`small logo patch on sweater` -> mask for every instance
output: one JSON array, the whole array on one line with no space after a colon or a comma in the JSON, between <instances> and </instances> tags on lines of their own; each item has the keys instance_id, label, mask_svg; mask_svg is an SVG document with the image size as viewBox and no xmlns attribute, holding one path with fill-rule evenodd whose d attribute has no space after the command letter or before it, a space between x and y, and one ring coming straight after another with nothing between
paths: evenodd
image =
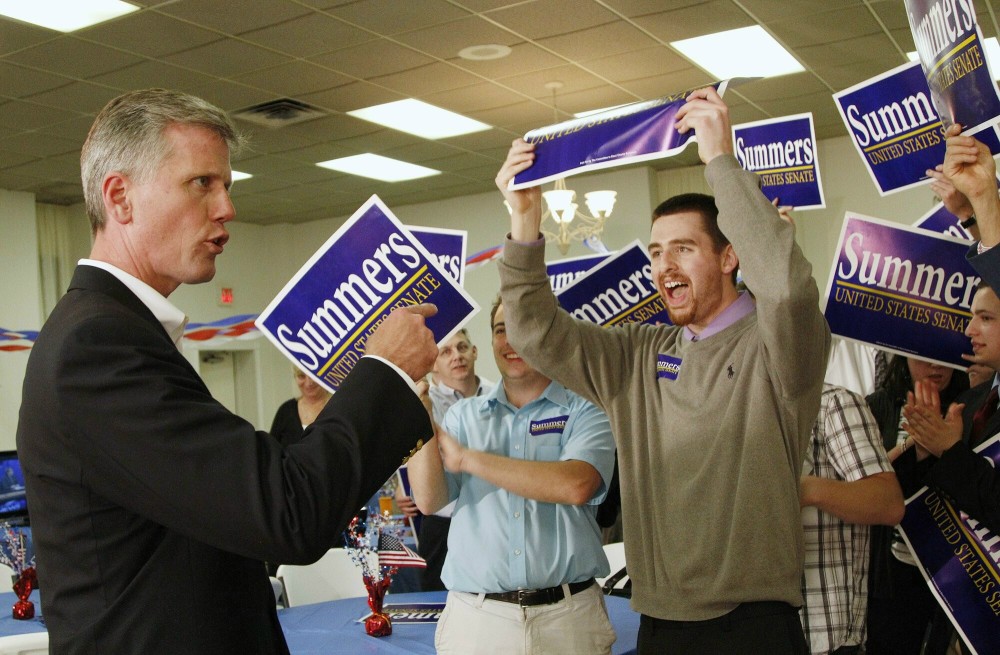
<instances>
[{"instance_id":1,"label":"small logo patch on sweater","mask_svg":"<svg viewBox=\"0 0 1000 655\"><path fill-rule=\"evenodd\" d=\"M657 377L670 380L676 380L680 371L682 362L681 358L679 358L664 354L658 354L656 367Z\"/></svg>"},{"instance_id":2,"label":"small logo patch on sweater","mask_svg":"<svg viewBox=\"0 0 1000 655\"><path fill-rule=\"evenodd\" d=\"M536 436L546 434L561 434L565 429L569 416L565 415L530 422L529 427L529 435Z\"/></svg>"}]
</instances>

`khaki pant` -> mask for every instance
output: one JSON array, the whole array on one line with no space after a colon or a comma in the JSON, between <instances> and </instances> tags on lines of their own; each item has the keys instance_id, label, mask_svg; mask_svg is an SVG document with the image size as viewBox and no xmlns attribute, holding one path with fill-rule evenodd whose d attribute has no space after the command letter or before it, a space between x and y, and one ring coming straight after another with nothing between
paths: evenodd
<instances>
[{"instance_id":1,"label":"khaki pant","mask_svg":"<svg viewBox=\"0 0 1000 655\"><path fill-rule=\"evenodd\" d=\"M567 597L558 603L524 608L508 602L485 600L484 595L449 591L446 606L438 623L435 638L435 645L439 655L550 655L561 653L577 655L608 655L617 636L609 620L600 587L595 585L574 595L569 595L568 585L562 585Z\"/></svg>"}]
</instances>

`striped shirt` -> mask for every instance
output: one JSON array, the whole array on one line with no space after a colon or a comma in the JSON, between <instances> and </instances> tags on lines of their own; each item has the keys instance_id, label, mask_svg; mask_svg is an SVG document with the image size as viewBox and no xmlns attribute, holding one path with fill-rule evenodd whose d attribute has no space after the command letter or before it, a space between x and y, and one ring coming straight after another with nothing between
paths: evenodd
<instances>
[{"instance_id":1,"label":"striped shirt","mask_svg":"<svg viewBox=\"0 0 1000 655\"><path fill-rule=\"evenodd\" d=\"M827 653L843 646L864 644L867 601L867 579L869 555L869 527L845 523L835 516L806 506L802 511L805 546L805 562L803 582L804 603L800 615L812 653ZM813 428L802 474L846 481L856 481L874 474L893 471L881 443L878 426L862 397L843 388L824 385L819 414Z\"/></svg>"}]
</instances>

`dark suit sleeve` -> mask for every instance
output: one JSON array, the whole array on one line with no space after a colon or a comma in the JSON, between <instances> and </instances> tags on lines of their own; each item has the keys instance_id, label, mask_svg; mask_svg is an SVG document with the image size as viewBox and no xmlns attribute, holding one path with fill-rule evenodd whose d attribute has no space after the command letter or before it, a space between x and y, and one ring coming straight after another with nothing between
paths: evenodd
<instances>
[{"instance_id":1,"label":"dark suit sleeve","mask_svg":"<svg viewBox=\"0 0 1000 655\"><path fill-rule=\"evenodd\" d=\"M959 442L947 450L927 474L926 482L946 493L954 502L957 507L982 523L995 532L1000 532L1000 475L985 457L976 453L964 442Z\"/></svg>"},{"instance_id":2,"label":"dark suit sleeve","mask_svg":"<svg viewBox=\"0 0 1000 655\"><path fill-rule=\"evenodd\" d=\"M49 456L58 457L58 447L70 449L79 465L80 481L105 500L204 543L256 559L300 563L314 560L337 541L347 522L394 471L420 438L428 439L432 429L425 409L405 381L387 365L371 358L362 358L301 441L286 448L216 402L195 372L156 325L98 311L94 317L80 321L55 350L48 351L56 387L46 394L60 417L71 417L72 425L59 427L64 440Z\"/></svg>"},{"instance_id":3,"label":"dark suit sleeve","mask_svg":"<svg viewBox=\"0 0 1000 655\"><path fill-rule=\"evenodd\" d=\"M1000 290L1000 246L991 248L980 255L978 252L978 241L971 246L966 255L967 259L976 271L991 288Z\"/></svg>"}]
</instances>

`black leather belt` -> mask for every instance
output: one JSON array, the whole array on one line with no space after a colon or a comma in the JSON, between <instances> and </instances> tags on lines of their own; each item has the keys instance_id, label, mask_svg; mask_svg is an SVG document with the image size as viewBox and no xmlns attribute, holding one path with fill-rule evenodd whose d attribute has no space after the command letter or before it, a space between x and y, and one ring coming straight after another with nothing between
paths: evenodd
<instances>
[{"instance_id":1,"label":"black leather belt","mask_svg":"<svg viewBox=\"0 0 1000 655\"><path fill-rule=\"evenodd\" d=\"M562 586L541 589L526 589L508 592L490 593L485 594L485 599L516 604L522 607L544 605L556 603L564 599L565 595ZM595 579L588 580L569 584L570 595L574 595L589 588L595 584Z\"/></svg>"}]
</instances>

